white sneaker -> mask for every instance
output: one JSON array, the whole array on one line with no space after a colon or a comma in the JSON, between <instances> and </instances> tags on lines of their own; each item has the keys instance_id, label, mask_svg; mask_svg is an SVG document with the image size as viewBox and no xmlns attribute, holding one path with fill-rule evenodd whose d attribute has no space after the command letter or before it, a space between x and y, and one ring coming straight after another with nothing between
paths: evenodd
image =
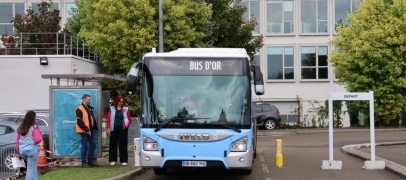
<instances>
[{"instance_id":1,"label":"white sneaker","mask_svg":"<svg viewBox=\"0 0 406 180\"><path fill-rule=\"evenodd\" d=\"M111 162L111 164L109 165L114 166L115 164L115 162Z\"/></svg>"},{"instance_id":2,"label":"white sneaker","mask_svg":"<svg viewBox=\"0 0 406 180\"><path fill-rule=\"evenodd\" d=\"M123 162L125 163L122 163L123 166L127 166L127 163Z\"/></svg>"}]
</instances>

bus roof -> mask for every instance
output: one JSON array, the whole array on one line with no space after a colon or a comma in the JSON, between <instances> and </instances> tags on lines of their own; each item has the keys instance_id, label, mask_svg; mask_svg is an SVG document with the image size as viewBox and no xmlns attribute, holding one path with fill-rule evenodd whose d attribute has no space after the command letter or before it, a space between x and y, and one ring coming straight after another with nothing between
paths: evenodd
<instances>
[{"instance_id":1,"label":"bus roof","mask_svg":"<svg viewBox=\"0 0 406 180\"><path fill-rule=\"evenodd\" d=\"M155 52L155 49L153 49L153 52L145 54L144 58L145 57L209 57L243 57L249 59L249 57L245 49L241 48L180 48L178 49L170 52L158 53Z\"/></svg>"}]
</instances>

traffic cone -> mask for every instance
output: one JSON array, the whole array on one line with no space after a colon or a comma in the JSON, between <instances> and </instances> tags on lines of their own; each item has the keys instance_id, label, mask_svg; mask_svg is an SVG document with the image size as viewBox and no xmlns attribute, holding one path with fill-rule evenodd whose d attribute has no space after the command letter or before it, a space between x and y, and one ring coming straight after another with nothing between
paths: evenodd
<instances>
[{"instance_id":1,"label":"traffic cone","mask_svg":"<svg viewBox=\"0 0 406 180\"><path fill-rule=\"evenodd\" d=\"M40 167L48 167L48 165L46 157L46 152L43 144L41 147L41 149L38 155L37 166Z\"/></svg>"}]
</instances>

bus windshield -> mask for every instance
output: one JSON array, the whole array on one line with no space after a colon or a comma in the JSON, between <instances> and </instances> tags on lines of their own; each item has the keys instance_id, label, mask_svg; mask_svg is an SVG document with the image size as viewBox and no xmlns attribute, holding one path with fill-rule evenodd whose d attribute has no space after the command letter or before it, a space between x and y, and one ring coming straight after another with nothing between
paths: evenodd
<instances>
[{"instance_id":1,"label":"bus windshield","mask_svg":"<svg viewBox=\"0 0 406 180\"><path fill-rule=\"evenodd\" d=\"M152 60L146 65L150 72L150 76L143 75L142 95L141 98L143 127L150 128L154 128L168 121L173 122L161 128L218 128L215 124L225 124L237 128L251 128L251 114L250 107L251 96L249 73L243 71L247 69L243 59L231 61L221 61L214 62L221 70L211 72L205 71L192 70L191 60L168 60L156 61ZM203 69L207 61L202 61ZM194 59L193 66L199 62ZM188 70L181 70L186 66ZM225 67L228 63L231 67ZM150 96L148 90L153 93Z\"/></svg>"}]
</instances>

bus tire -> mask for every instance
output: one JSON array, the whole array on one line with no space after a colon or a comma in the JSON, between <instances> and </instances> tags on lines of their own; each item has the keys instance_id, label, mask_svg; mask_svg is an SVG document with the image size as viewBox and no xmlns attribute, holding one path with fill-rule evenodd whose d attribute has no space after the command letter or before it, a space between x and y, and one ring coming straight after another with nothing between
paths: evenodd
<instances>
[{"instance_id":1,"label":"bus tire","mask_svg":"<svg viewBox=\"0 0 406 180\"><path fill-rule=\"evenodd\" d=\"M154 170L155 175L165 175L167 171L167 169L163 168L153 168Z\"/></svg>"}]
</instances>

